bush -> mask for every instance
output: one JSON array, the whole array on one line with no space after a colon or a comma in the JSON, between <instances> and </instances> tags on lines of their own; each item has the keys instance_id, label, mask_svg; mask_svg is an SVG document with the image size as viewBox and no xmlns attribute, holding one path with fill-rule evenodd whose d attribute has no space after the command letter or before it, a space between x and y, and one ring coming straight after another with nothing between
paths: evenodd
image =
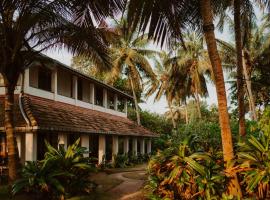
<instances>
[{"instance_id":1,"label":"bush","mask_svg":"<svg viewBox=\"0 0 270 200\"><path fill-rule=\"evenodd\" d=\"M196 125L192 123L187 126L183 126L180 130L178 134L173 135L167 143L167 149L158 151L156 155L151 158L148 166L149 170L149 181L147 186L150 190L149 199L233 199L233 196L226 196L225 192L227 188L227 178L225 172L221 148L220 132L216 123L208 122L197 123ZM247 122L247 137L235 144L237 158L229 165L234 165L229 168L238 174L244 198L259 199L270 199L270 129L270 108L267 108L262 117L258 123L251 121ZM234 139L236 138L235 132Z\"/></svg>"},{"instance_id":2,"label":"bush","mask_svg":"<svg viewBox=\"0 0 270 200\"><path fill-rule=\"evenodd\" d=\"M223 168L222 162L216 162L215 155L204 153L194 153L190 147L189 148L190 140L186 139L178 146L173 146L163 151L158 152L157 155L153 156L150 161L148 166L149 170L149 181L147 187L151 192L150 199L220 199L225 189L225 176L222 172Z\"/></svg>"},{"instance_id":3,"label":"bush","mask_svg":"<svg viewBox=\"0 0 270 200\"><path fill-rule=\"evenodd\" d=\"M94 170L93 166L89 165L89 158L84 158L83 154L87 153L85 148L79 146L80 140L77 140L73 145L69 146L66 151L62 146L59 150L56 149L46 142L47 152L46 152L44 160L32 162L27 162L25 166L23 167L21 176L23 177L16 181L13 186L12 191L13 195L15 195L22 192L26 192L34 196L38 199L61 199L78 194L87 193L91 192L94 186L92 182L89 181L88 177L90 172Z\"/></svg>"}]
</instances>

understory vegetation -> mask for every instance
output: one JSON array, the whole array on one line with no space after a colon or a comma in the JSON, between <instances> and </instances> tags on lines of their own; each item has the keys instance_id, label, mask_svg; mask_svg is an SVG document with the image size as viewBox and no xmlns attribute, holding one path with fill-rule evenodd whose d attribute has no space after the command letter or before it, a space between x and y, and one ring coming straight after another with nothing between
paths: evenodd
<instances>
[{"instance_id":1,"label":"understory vegetation","mask_svg":"<svg viewBox=\"0 0 270 200\"><path fill-rule=\"evenodd\" d=\"M269 185L270 173L269 169L270 157L270 108L266 108L258 123L252 122L247 123L248 128L247 134L245 138L241 138L234 132L234 148L236 155L234 159L226 164L223 160L223 156L221 147L220 130L217 122L212 122L202 121L180 126L176 133L168 135L164 142L163 148L158 149L156 155L152 156L148 164L149 180L146 187L149 193L148 197L153 200L164 199L235 199L226 188L232 173L238 173L239 182L242 189L244 199L269 199ZM158 141L163 140L163 136ZM232 128L234 123L232 119Z\"/></svg>"}]
</instances>

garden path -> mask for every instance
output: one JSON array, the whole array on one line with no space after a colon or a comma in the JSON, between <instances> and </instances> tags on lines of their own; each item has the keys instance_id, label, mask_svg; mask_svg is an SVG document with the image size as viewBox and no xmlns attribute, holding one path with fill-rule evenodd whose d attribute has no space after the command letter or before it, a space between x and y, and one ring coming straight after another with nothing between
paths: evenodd
<instances>
[{"instance_id":1,"label":"garden path","mask_svg":"<svg viewBox=\"0 0 270 200\"><path fill-rule=\"evenodd\" d=\"M114 197L115 200L142 200L144 199L142 189L144 185L146 178L147 178L146 173L146 167L147 166L143 165L138 167L132 168L130 168L121 172L114 173L109 175L110 178L122 180L122 183L111 189L107 192L110 194Z\"/></svg>"}]
</instances>

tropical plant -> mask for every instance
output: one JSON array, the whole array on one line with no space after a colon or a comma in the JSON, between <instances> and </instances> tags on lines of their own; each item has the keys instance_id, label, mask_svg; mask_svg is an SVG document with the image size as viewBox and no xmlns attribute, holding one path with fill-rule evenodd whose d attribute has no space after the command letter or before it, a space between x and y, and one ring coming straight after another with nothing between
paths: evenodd
<instances>
[{"instance_id":1,"label":"tropical plant","mask_svg":"<svg viewBox=\"0 0 270 200\"><path fill-rule=\"evenodd\" d=\"M270 197L269 187L270 187L269 183L270 179L270 146L269 148L270 140L270 120L269 122L270 114L270 110L268 107L264 113L259 123L259 127L262 132L256 137L252 135L247 139L247 141L239 144L239 149L237 154L238 158L239 165L236 170L240 172L243 177L242 183L245 188L247 194L258 199L266 199Z\"/></svg>"},{"instance_id":2,"label":"tropical plant","mask_svg":"<svg viewBox=\"0 0 270 200\"><path fill-rule=\"evenodd\" d=\"M269 95L267 95L268 87L268 81L266 77L269 73L267 69L269 63L266 58L268 54L269 50L269 35L267 29L265 25L266 21L262 21L262 25L258 26L254 24L250 31L249 36L245 41L243 48L243 57L244 77L246 89L246 96L248 101L251 118L256 121L258 118L256 108L256 106L261 105L267 105ZM234 44L227 42L219 40L220 51L223 58L224 65L229 69L234 69L235 67L236 61ZM232 81L232 94L235 94L235 85ZM231 72L231 77L235 79L236 74L233 72Z\"/></svg>"},{"instance_id":3,"label":"tropical plant","mask_svg":"<svg viewBox=\"0 0 270 200\"><path fill-rule=\"evenodd\" d=\"M115 14L123 8L123 1L119 0L95 1L67 1L57 0L53 1L47 0L31 0L27 1L17 0L12 1L2 0L0 3L0 44L0 72L3 78L5 87L5 130L7 135L9 178L10 182L14 181L17 176L17 166L18 154L16 150L16 142L14 132L13 112L14 98L14 91L20 75L28 67L36 61L43 61L42 57L39 53L50 48L59 47L66 47L72 53L84 54L93 58L94 62L98 63L102 67L108 67L110 62L106 45L100 33L94 25L96 21L99 21L105 17Z\"/></svg>"},{"instance_id":4,"label":"tropical plant","mask_svg":"<svg viewBox=\"0 0 270 200\"><path fill-rule=\"evenodd\" d=\"M67 150L60 146L60 149L56 149L46 142L47 151L45 154L44 160L39 161L27 162L25 166L23 167L21 176L23 177L17 180L14 184L12 188L12 194L17 195L18 193L25 192L39 199L64 199L65 197L72 196L77 194L88 193L92 191L94 185L89 179L89 173L94 171L94 167L89 164L89 158L85 158L83 155L87 152L85 147L79 147L80 140L78 139L72 146L68 146Z\"/></svg>"},{"instance_id":5,"label":"tropical plant","mask_svg":"<svg viewBox=\"0 0 270 200\"><path fill-rule=\"evenodd\" d=\"M216 162L212 158L210 154L202 153L195 153L189 146L190 139L186 138L177 146L172 146L164 150L157 153L157 155L153 156L150 161L148 167L150 179L147 188L151 191L152 200L154 196L161 199L209 199L220 198L225 189L225 174L222 173L223 168L221 164ZM220 187L222 184L224 187Z\"/></svg>"},{"instance_id":6,"label":"tropical plant","mask_svg":"<svg viewBox=\"0 0 270 200\"><path fill-rule=\"evenodd\" d=\"M153 50L147 49L148 41L146 35L140 35L135 31L131 31L125 19L121 19L123 20L119 22L116 21L116 25L113 29L120 35L120 39L112 43L111 48L111 56L113 61L113 65L108 80L109 83L114 83L119 77L123 75L128 78L128 84L131 89L133 94L135 107L137 118L137 122L140 126L141 123L138 104L139 99L138 98L136 92L143 90L144 82L144 78L152 81L156 81L156 76L153 71L151 66L147 58L157 54L157 52Z\"/></svg>"},{"instance_id":7,"label":"tropical plant","mask_svg":"<svg viewBox=\"0 0 270 200\"><path fill-rule=\"evenodd\" d=\"M130 164L129 159L129 155L127 154L116 154L118 155L114 155L113 163L113 167L116 168L125 168Z\"/></svg>"}]
</instances>

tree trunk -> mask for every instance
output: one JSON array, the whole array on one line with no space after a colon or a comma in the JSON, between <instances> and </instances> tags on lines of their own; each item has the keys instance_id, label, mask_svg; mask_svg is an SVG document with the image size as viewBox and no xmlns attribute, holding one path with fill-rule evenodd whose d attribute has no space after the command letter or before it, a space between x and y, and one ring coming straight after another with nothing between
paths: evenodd
<instances>
[{"instance_id":1,"label":"tree trunk","mask_svg":"<svg viewBox=\"0 0 270 200\"><path fill-rule=\"evenodd\" d=\"M203 118L202 117L200 105L200 98L197 92L196 94L195 92L194 97L196 104L196 106L198 114L199 119Z\"/></svg>"},{"instance_id":2,"label":"tree trunk","mask_svg":"<svg viewBox=\"0 0 270 200\"><path fill-rule=\"evenodd\" d=\"M202 16L203 24L203 29L208 51L209 56L214 73L218 103L219 116L219 120L221 131L222 142L223 152L224 161L226 162L226 167L228 170L230 162L234 157L231 129L230 127L229 116L227 108L227 103L225 87L224 79L221 62L218 52L214 30L213 17L213 12L211 2L211 0L200 0L200 11ZM229 193L235 196L242 196L240 187L236 173L232 173L228 187Z\"/></svg>"},{"instance_id":3,"label":"tree trunk","mask_svg":"<svg viewBox=\"0 0 270 200\"><path fill-rule=\"evenodd\" d=\"M243 75L243 71L242 52L242 44L241 25L241 21L240 8L241 4L240 0L234 0L234 20L235 38L237 62L237 92L238 108L239 128L239 133L242 137L246 135L245 121L245 113L244 96L244 92Z\"/></svg>"},{"instance_id":4,"label":"tree trunk","mask_svg":"<svg viewBox=\"0 0 270 200\"><path fill-rule=\"evenodd\" d=\"M5 95L5 119L4 123L7 141L8 153L9 182L10 184L14 182L17 178L18 174L18 153L16 139L14 131L14 122L13 118L14 104L14 93L15 87L11 86L7 86L6 88Z\"/></svg>"},{"instance_id":5,"label":"tree trunk","mask_svg":"<svg viewBox=\"0 0 270 200\"><path fill-rule=\"evenodd\" d=\"M173 113L172 109L171 104L169 101L168 104L171 116L173 127L173 129L176 129L176 124Z\"/></svg>"},{"instance_id":6,"label":"tree trunk","mask_svg":"<svg viewBox=\"0 0 270 200\"><path fill-rule=\"evenodd\" d=\"M189 123L189 119L188 114L187 104L185 104L185 120L187 125Z\"/></svg>"},{"instance_id":7,"label":"tree trunk","mask_svg":"<svg viewBox=\"0 0 270 200\"><path fill-rule=\"evenodd\" d=\"M257 119L256 108L254 99L252 91L251 83L251 79L249 73L248 75L246 61L244 55L244 51L243 53L243 57L242 55L243 61L243 70L246 84L247 92L249 100L251 115L252 120L257 121Z\"/></svg>"},{"instance_id":8,"label":"tree trunk","mask_svg":"<svg viewBox=\"0 0 270 200\"><path fill-rule=\"evenodd\" d=\"M134 84L132 78L133 77L128 78L130 79L130 82L133 94L134 100L135 108L137 119L137 124L140 125L141 125L140 114L139 108L138 106L138 102L135 90Z\"/></svg>"}]
</instances>

